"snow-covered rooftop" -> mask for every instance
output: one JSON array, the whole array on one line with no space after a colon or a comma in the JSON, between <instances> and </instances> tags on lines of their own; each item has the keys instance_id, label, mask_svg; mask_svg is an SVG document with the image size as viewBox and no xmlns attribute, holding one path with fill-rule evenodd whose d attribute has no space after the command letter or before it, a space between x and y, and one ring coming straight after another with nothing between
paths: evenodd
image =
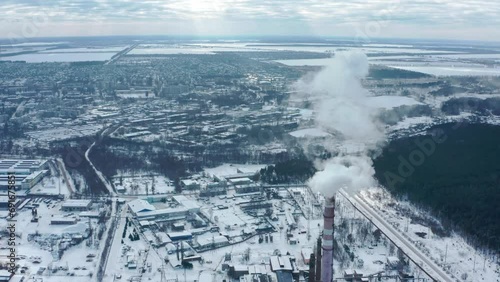
<instances>
[{"instance_id":1,"label":"snow-covered rooftop","mask_svg":"<svg viewBox=\"0 0 500 282\"><path fill-rule=\"evenodd\" d=\"M292 271L293 269L290 259L288 256L271 256L270 260L271 266L273 271L284 270Z\"/></svg>"},{"instance_id":2,"label":"snow-covered rooftop","mask_svg":"<svg viewBox=\"0 0 500 282\"><path fill-rule=\"evenodd\" d=\"M195 201L187 198L186 196L182 195L175 195L177 196L173 196L173 199L182 206L190 211L194 210L198 210L200 207L200 205Z\"/></svg>"},{"instance_id":3,"label":"snow-covered rooftop","mask_svg":"<svg viewBox=\"0 0 500 282\"><path fill-rule=\"evenodd\" d=\"M140 199L136 199L128 203L129 206L132 212L135 214L143 212L148 212L157 210L156 209L156 208L148 202L144 200Z\"/></svg>"},{"instance_id":4,"label":"snow-covered rooftop","mask_svg":"<svg viewBox=\"0 0 500 282\"><path fill-rule=\"evenodd\" d=\"M208 237L204 238L198 240L198 244L201 246L207 246L213 244L222 244L229 243L228 239L226 237L222 236L218 235L220 236L216 236L209 238Z\"/></svg>"},{"instance_id":5,"label":"snow-covered rooftop","mask_svg":"<svg viewBox=\"0 0 500 282\"><path fill-rule=\"evenodd\" d=\"M91 204L91 200L66 200L62 205L63 208L70 208L75 207L82 208L87 207Z\"/></svg>"}]
</instances>

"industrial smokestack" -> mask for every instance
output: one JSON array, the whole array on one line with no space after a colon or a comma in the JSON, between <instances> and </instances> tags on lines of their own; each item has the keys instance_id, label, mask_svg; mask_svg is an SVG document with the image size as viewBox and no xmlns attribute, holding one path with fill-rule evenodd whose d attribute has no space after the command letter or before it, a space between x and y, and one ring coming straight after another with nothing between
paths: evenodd
<instances>
[{"instance_id":1,"label":"industrial smokestack","mask_svg":"<svg viewBox=\"0 0 500 282\"><path fill-rule=\"evenodd\" d=\"M333 282L333 243L334 221L334 210L335 198L331 197L326 199L325 203L324 216L324 224L322 246L323 253L322 256L322 263L321 282Z\"/></svg>"}]
</instances>

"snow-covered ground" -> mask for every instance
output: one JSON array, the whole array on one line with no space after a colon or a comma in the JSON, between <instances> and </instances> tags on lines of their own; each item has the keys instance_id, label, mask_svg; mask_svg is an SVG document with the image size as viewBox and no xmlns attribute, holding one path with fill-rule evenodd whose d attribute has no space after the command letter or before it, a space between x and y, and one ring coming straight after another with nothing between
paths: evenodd
<instances>
[{"instance_id":1,"label":"snow-covered ground","mask_svg":"<svg viewBox=\"0 0 500 282\"><path fill-rule=\"evenodd\" d=\"M79 126L55 127L49 129L33 131L27 132L26 135L35 140L42 142L48 142L68 139L95 135L98 132L105 126L102 125L83 125Z\"/></svg>"},{"instance_id":2,"label":"snow-covered ground","mask_svg":"<svg viewBox=\"0 0 500 282\"><path fill-rule=\"evenodd\" d=\"M31 208L24 208L17 211L16 221L16 248L18 263L29 277L51 282L67 281L71 275L71 281L90 281L90 277L95 274L97 263L93 257L98 253L100 244L96 236L99 229L96 219L78 218L70 213L60 211L62 200L48 200L44 198L34 198L29 204L38 203L38 222L31 222L32 217ZM67 218L77 218L77 223L73 225L54 225L49 223L54 217ZM0 240L0 257L5 256L7 251L3 246L7 246L7 238L2 236ZM94 230L94 236L91 236L94 244L88 244L90 239L85 239L89 233L89 222ZM6 221L0 219L1 230L5 229ZM83 240L75 245L74 242L81 240L83 235ZM58 257L61 250L62 256ZM27 280L31 281L42 281L40 280ZM36 273L41 270L41 274Z\"/></svg>"},{"instance_id":3,"label":"snow-covered ground","mask_svg":"<svg viewBox=\"0 0 500 282\"><path fill-rule=\"evenodd\" d=\"M438 222L429 215L429 212L417 208L407 201L396 200L389 195L386 191L381 188L372 188L362 193L364 199L371 204L372 207L379 210L381 215L390 223L408 238L426 254L443 267L451 272L454 276L467 281L500 281L500 268L497 257L489 255L470 246L462 237L455 233L452 233L448 236L442 237L435 234L430 227L430 225L424 226L422 220L416 221L415 218L421 218L428 222Z\"/></svg>"},{"instance_id":4,"label":"snow-covered ground","mask_svg":"<svg viewBox=\"0 0 500 282\"><path fill-rule=\"evenodd\" d=\"M62 177L46 176L40 182L30 189L29 194L32 195L57 195L61 194L62 195L69 196L70 192L67 187L67 186Z\"/></svg>"},{"instance_id":5,"label":"snow-covered ground","mask_svg":"<svg viewBox=\"0 0 500 282\"><path fill-rule=\"evenodd\" d=\"M414 99L409 97L397 96L377 96L375 97L369 97L366 102L367 105L375 108L390 109L406 105L410 106L413 105L421 105L423 104L419 102Z\"/></svg>"},{"instance_id":6,"label":"snow-covered ground","mask_svg":"<svg viewBox=\"0 0 500 282\"><path fill-rule=\"evenodd\" d=\"M126 191L122 192L118 191L119 194L128 195L138 195L153 194L153 185L154 187L154 194L163 194L170 193L174 192L175 188L172 181L164 176L147 173L142 174L140 173L131 175L133 174L122 172L124 173L118 173L112 180L116 188L119 189L123 188Z\"/></svg>"}]
</instances>

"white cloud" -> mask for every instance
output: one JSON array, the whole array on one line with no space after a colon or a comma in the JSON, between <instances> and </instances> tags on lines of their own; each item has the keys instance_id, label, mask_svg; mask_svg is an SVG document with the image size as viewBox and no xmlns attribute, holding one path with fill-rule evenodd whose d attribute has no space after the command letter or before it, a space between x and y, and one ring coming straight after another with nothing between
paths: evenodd
<instances>
[{"instance_id":1,"label":"white cloud","mask_svg":"<svg viewBox=\"0 0 500 282\"><path fill-rule=\"evenodd\" d=\"M90 27L88 31L100 30L121 34L146 32L150 34L162 34L166 33L187 34L193 33L219 35L237 34L328 35L354 36L361 30L373 37L404 37L410 34L403 29L414 30L426 37L440 37L448 35L450 31L463 29L470 32L461 36L467 39L493 39L491 32L498 36L496 29L500 24L500 2L480 0L388 0L338 0L334 1L314 0L276 0L272 1L254 0L146 0L142 1L124 0L77 0L55 1L29 0L1 0L0 5L0 37L8 36L9 32L20 30L35 19L46 18L50 23L41 28L38 34L42 36L61 35L86 35L85 26ZM138 26L148 24L148 29ZM56 30L48 29L58 25Z\"/></svg>"}]
</instances>

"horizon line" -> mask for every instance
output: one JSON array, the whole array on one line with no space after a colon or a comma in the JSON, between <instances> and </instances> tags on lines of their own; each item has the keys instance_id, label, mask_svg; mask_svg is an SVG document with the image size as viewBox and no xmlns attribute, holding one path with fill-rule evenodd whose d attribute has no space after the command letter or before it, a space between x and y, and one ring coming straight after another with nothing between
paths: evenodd
<instances>
[{"instance_id":1,"label":"horizon line","mask_svg":"<svg viewBox=\"0 0 500 282\"><path fill-rule=\"evenodd\" d=\"M301 39L312 39L319 40L334 39L354 41L361 44L369 44L373 41L386 41L390 40L395 41L420 41L443 42L457 42L494 43L500 43L500 40L491 39L493 40L456 39L438 38L416 38L394 37L372 37L367 40L360 39L355 36L318 35L284 35L280 34L272 35L207 35L185 34L140 34L111 34L107 35L83 35L61 36L44 36L22 37L0 37L0 41L7 41L30 42L36 40L69 38L73 39L82 38L90 38L123 37L121 38L132 37L144 38L151 37L179 38L200 39L233 39L237 40L252 39L264 39L266 40L274 38L279 39L290 39L294 38Z\"/></svg>"}]
</instances>

